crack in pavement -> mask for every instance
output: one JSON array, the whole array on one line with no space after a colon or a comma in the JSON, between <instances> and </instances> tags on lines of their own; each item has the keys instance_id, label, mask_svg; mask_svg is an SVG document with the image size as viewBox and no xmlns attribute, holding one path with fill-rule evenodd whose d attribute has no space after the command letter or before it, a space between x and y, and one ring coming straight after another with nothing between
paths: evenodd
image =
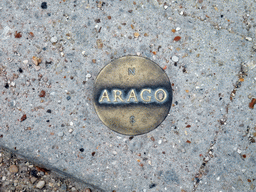
<instances>
[{"instance_id":1,"label":"crack in pavement","mask_svg":"<svg viewBox=\"0 0 256 192\"><path fill-rule=\"evenodd\" d=\"M244 79L247 75L248 69L249 69L247 65L243 62L240 65L240 70L238 74L238 76L239 80L235 82L234 88L230 95L230 101L226 106L226 113L227 114L223 115L223 118L219 120L220 125L218 131L216 131L216 134L213 140L210 144L210 147L207 152L202 164L201 165L198 172L195 175L193 179L194 179L194 183L193 192L196 191L199 185L200 181L205 173L205 168L208 162L214 157L213 154L214 150L213 149L217 141L218 137L218 136L223 130L223 126L225 126L228 118L227 116L228 114L228 109L230 105L233 101L233 99L235 96L236 91L240 88ZM249 141L251 142L255 142L255 141L251 136L249 133L249 129L248 127L245 136L248 136Z\"/></svg>"},{"instance_id":2,"label":"crack in pavement","mask_svg":"<svg viewBox=\"0 0 256 192\"><path fill-rule=\"evenodd\" d=\"M226 125L227 118L225 114L224 117L220 120L219 121L220 125L218 131L216 131L216 134L213 140L212 142L211 140L210 148L208 149L206 157L203 160L203 162L200 167L198 172L196 173L194 178L192 179L196 180L194 182L194 186L193 191L196 191L197 188L203 175L205 175L205 168L208 162L214 157L213 154L213 149L215 144L216 144L218 137L219 134L223 131L222 126L223 125ZM227 106L228 108L228 105Z\"/></svg>"}]
</instances>

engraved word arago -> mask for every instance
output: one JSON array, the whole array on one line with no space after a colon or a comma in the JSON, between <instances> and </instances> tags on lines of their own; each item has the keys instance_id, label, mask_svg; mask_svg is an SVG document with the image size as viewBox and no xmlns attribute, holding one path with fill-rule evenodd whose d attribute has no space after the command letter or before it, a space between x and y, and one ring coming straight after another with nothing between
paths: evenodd
<instances>
[{"instance_id":1,"label":"engraved word arago","mask_svg":"<svg viewBox=\"0 0 256 192\"><path fill-rule=\"evenodd\" d=\"M161 124L168 114L172 104L172 87L169 78L163 69L158 65L152 61L146 58L135 56L126 56L112 61L103 68L99 73L95 81L93 93L93 103L97 114L103 123L112 130L125 135L137 135L146 133L154 129Z\"/></svg>"},{"instance_id":2,"label":"engraved word arago","mask_svg":"<svg viewBox=\"0 0 256 192\"><path fill-rule=\"evenodd\" d=\"M153 102L162 104L167 100L168 96L168 92L163 88L155 89L155 90L148 88L144 88L146 89L141 89L140 91L136 91L136 89L133 89L129 90L127 94L124 93L128 91L118 89L114 89L109 91L106 89L103 90L99 98L99 103L103 104L112 104L131 103L140 103L138 102L147 103L153 103Z\"/></svg>"}]
</instances>

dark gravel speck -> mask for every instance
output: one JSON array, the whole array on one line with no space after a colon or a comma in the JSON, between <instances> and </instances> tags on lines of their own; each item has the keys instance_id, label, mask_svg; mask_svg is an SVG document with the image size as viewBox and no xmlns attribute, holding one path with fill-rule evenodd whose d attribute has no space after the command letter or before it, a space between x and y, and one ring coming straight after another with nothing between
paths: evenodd
<instances>
[{"instance_id":1,"label":"dark gravel speck","mask_svg":"<svg viewBox=\"0 0 256 192\"><path fill-rule=\"evenodd\" d=\"M82 148L78 149L82 152L84 152L84 148Z\"/></svg>"},{"instance_id":2,"label":"dark gravel speck","mask_svg":"<svg viewBox=\"0 0 256 192\"><path fill-rule=\"evenodd\" d=\"M23 72L22 68L19 68L18 72L19 71L21 74Z\"/></svg>"},{"instance_id":3,"label":"dark gravel speck","mask_svg":"<svg viewBox=\"0 0 256 192\"><path fill-rule=\"evenodd\" d=\"M4 87L7 89L9 88L9 84L7 82Z\"/></svg>"},{"instance_id":4,"label":"dark gravel speck","mask_svg":"<svg viewBox=\"0 0 256 192\"><path fill-rule=\"evenodd\" d=\"M95 19L95 21L96 23L100 23L101 22L100 19Z\"/></svg>"},{"instance_id":5,"label":"dark gravel speck","mask_svg":"<svg viewBox=\"0 0 256 192\"><path fill-rule=\"evenodd\" d=\"M37 172L37 170L31 170L30 174L34 177L38 178L36 177L38 177Z\"/></svg>"},{"instance_id":6,"label":"dark gravel speck","mask_svg":"<svg viewBox=\"0 0 256 192\"><path fill-rule=\"evenodd\" d=\"M47 9L47 2L42 2L41 7L43 9Z\"/></svg>"},{"instance_id":7,"label":"dark gravel speck","mask_svg":"<svg viewBox=\"0 0 256 192\"><path fill-rule=\"evenodd\" d=\"M45 112L50 113L51 113L51 110L49 109Z\"/></svg>"},{"instance_id":8,"label":"dark gravel speck","mask_svg":"<svg viewBox=\"0 0 256 192\"><path fill-rule=\"evenodd\" d=\"M67 100L70 100L71 98L71 96L67 96Z\"/></svg>"},{"instance_id":9,"label":"dark gravel speck","mask_svg":"<svg viewBox=\"0 0 256 192\"><path fill-rule=\"evenodd\" d=\"M149 187L150 189L156 187L156 184L150 184Z\"/></svg>"}]
</instances>

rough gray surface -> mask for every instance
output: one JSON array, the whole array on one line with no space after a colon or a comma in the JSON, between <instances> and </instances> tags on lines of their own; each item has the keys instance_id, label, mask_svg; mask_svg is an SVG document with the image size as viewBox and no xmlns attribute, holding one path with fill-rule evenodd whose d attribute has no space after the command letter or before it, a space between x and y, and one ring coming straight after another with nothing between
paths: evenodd
<instances>
[{"instance_id":1,"label":"rough gray surface","mask_svg":"<svg viewBox=\"0 0 256 192\"><path fill-rule=\"evenodd\" d=\"M5 0L0 2L0 80L0 109L1 135L0 144L49 167L60 170L107 191L210 191L254 191L255 179L255 109L250 109L249 104L256 95L256 65L254 48L256 24L254 20L256 13L256 1L179 1L110 1L103 3L90 0L82 1L48 1L46 10L41 8L41 1L35 0L9 1ZM159 128L147 134L131 138L115 133L104 126L95 113L91 97L94 80L101 68L114 59L129 54L143 56L153 60L164 68L173 86L174 95L173 104L170 114ZM173 55L179 58L177 63L172 62ZM38 97L43 89L46 93L45 97Z\"/></svg>"}]
</instances>

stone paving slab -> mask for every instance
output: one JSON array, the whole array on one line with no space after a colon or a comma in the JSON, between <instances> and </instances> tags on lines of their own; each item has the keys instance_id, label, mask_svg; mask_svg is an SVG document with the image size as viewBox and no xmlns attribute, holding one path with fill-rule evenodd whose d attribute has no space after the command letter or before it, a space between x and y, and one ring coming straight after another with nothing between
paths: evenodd
<instances>
[{"instance_id":1,"label":"stone paving slab","mask_svg":"<svg viewBox=\"0 0 256 192\"><path fill-rule=\"evenodd\" d=\"M107 191L196 191L215 191L253 190L254 182L253 174L255 169L254 159L255 155L254 150L255 109L249 109L249 102L256 97L255 88L255 44L255 1L234 2L230 1L140 1L55 1L47 1L47 5L37 0L9 1L0 1L0 92L0 144L5 147L44 165L71 175L83 181ZM92 93L94 80L101 69L112 60L127 55L137 55L149 58L160 65L165 71L170 79L173 89L173 105L167 118L158 128L147 134L134 137L124 136L110 130L101 123L94 110L92 102ZM239 146L246 158L237 153ZM173 56L178 56L178 62L173 62ZM244 169L250 169L247 175L243 173ZM243 184L234 184L237 180Z\"/></svg>"}]
</instances>

